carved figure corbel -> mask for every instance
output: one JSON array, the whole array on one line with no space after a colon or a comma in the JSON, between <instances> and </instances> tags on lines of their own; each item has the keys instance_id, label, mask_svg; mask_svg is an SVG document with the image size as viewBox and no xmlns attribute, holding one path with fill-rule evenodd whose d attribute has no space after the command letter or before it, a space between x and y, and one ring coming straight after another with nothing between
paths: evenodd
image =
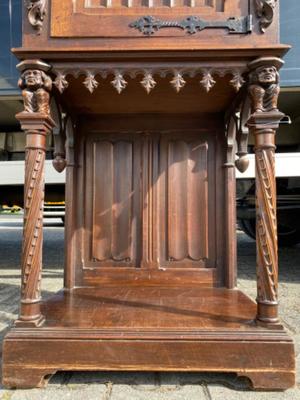
<instances>
[{"instance_id":1,"label":"carved figure corbel","mask_svg":"<svg viewBox=\"0 0 300 400\"><path fill-rule=\"evenodd\" d=\"M260 19L260 28L263 33L264 33L267 28L272 24L274 16L275 9L277 5L277 0L255 0L256 12L257 17Z\"/></svg>"},{"instance_id":2,"label":"carved figure corbel","mask_svg":"<svg viewBox=\"0 0 300 400\"><path fill-rule=\"evenodd\" d=\"M52 81L50 77L46 74L45 70L49 70L50 67L48 65L41 62L41 63L34 65L33 68L24 68L18 83L19 87L22 89L22 93L24 104L24 111L30 113L40 113L46 115L50 115L50 92L52 88ZM18 66L19 69L22 70L22 62Z\"/></svg>"},{"instance_id":3,"label":"carved figure corbel","mask_svg":"<svg viewBox=\"0 0 300 400\"><path fill-rule=\"evenodd\" d=\"M38 33L41 31L45 17L46 13L47 5L47 0L28 0L26 1L26 5L28 12L28 18L29 22L33 28L37 29Z\"/></svg>"},{"instance_id":4,"label":"carved figure corbel","mask_svg":"<svg viewBox=\"0 0 300 400\"><path fill-rule=\"evenodd\" d=\"M255 61L249 64L250 71L249 80L249 94L252 101L252 113L257 112L277 111L278 110L277 106L280 90L278 69L283 65L283 61L279 59L270 58L264 58L259 61Z\"/></svg>"}]
</instances>

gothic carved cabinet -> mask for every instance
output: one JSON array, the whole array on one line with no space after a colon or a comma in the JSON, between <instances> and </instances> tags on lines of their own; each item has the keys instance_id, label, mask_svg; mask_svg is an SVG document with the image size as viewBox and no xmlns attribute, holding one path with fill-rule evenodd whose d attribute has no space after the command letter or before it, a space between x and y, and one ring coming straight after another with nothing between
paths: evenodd
<instances>
[{"instance_id":1,"label":"gothic carved cabinet","mask_svg":"<svg viewBox=\"0 0 300 400\"><path fill-rule=\"evenodd\" d=\"M276 218L276 196L274 168L275 132L284 116L278 109L280 58L289 48L278 43L278 0L34 0L24 3L23 46L13 51L19 58L20 81L25 109L16 116L26 134L25 199L20 316L6 336L3 351L3 383L8 387L42 387L57 370L227 371L248 377L256 389L285 389L294 385L295 374L294 345L278 320L278 277ZM58 171L66 170L66 203L64 288L45 302L41 295L45 139L51 133L55 141L53 165ZM253 301L236 288L235 183L235 167L243 171L247 168L247 142L249 133L255 137L257 214L257 300Z\"/></svg>"}]
</instances>

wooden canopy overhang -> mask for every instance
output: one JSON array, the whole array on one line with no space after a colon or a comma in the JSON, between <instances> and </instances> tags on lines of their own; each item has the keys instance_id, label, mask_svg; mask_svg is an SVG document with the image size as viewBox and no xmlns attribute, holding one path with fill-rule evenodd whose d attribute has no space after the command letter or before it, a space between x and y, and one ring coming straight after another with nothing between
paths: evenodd
<instances>
[{"instance_id":1,"label":"wooden canopy overhang","mask_svg":"<svg viewBox=\"0 0 300 400\"><path fill-rule=\"evenodd\" d=\"M278 44L278 2L274 0L193 1L184 6L178 1L171 1L167 8L157 0L147 2L153 15L145 15L145 8L137 2L104 1L100 8L97 1L39 0L24 4L23 47L14 51L20 59L21 85L25 110L17 116L27 136L22 284L20 316L4 340L3 361L3 382L10 387L42 387L57 370L229 371L249 378L255 389L283 389L293 386L295 379L294 345L278 319L278 276L275 175L274 170L275 133L283 116L278 108L280 58L289 47ZM47 301L42 301L41 294L43 200L44 196L43 175L45 152L45 136L52 132L55 138L54 167L61 172L66 167L66 237L64 289ZM257 301L253 301L236 288L236 271L235 165L242 171L247 168L247 142L249 131L255 136L257 213Z\"/></svg>"}]
</instances>

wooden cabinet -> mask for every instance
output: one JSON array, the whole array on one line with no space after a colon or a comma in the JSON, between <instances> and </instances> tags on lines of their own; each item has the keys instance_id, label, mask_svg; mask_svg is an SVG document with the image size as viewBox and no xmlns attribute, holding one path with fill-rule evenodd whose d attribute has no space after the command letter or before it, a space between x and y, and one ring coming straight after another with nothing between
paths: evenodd
<instances>
[{"instance_id":1,"label":"wooden cabinet","mask_svg":"<svg viewBox=\"0 0 300 400\"><path fill-rule=\"evenodd\" d=\"M25 197L21 303L19 318L4 340L3 357L3 383L9 387L32 387L45 385L50 376L59 370L226 371L248 377L256 389L286 389L295 383L295 359L293 343L281 324L278 315L278 274L275 176L274 171L275 133L284 115L278 109L280 58L289 48L278 43L278 0L38 0L24 4L23 45L14 51L22 61L18 65L25 111L16 115L26 135ZM43 180L46 138L52 131L55 143L53 166L59 171L66 169L66 235L64 288L45 302L41 297L42 233L44 186ZM254 135L256 160L257 224L257 300L253 301L236 288L237 263L236 254L235 167L243 172L247 167L248 134Z\"/></svg>"},{"instance_id":2,"label":"wooden cabinet","mask_svg":"<svg viewBox=\"0 0 300 400\"><path fill-rule=\"evenodd\" d=\"M138 37L141 33L145 35L166 36L182 36L181 30L189 31L189 21L192 30L193 21L190 21L191 16L200 16L205 18L209 21L216 20L214 21L224 22L229 18L234 18L247 17L249 13L247 2L243 2L241 6L238 0L224 1L226 0L219 0L213 1L207 0L103 0L87 1L85 0L65 1L63 6L61 1L57 0L53 0L51 10L51 37ZM169 29L163 29L163 26L156 22L163 21L166 28L168 23L173 21L186 21L186 28L182 27L170 26ZM241 31L244 29L242 19L239 27L237 23L236 30ZM140 21L135 28L134 24L136 21ZM152 20L154 24L151 31ZM194 19L194 26L197 21ZM245 27L245 34L247 30Z\"/></svg>"}]
</instances>

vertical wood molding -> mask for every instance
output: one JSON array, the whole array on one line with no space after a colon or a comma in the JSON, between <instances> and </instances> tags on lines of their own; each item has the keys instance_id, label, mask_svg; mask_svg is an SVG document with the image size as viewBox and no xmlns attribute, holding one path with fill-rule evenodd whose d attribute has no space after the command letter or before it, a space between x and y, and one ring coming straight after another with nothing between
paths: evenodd
<instances>
[{"instance_id":1,"label":"vertical wood molding","mask_svg":"<svg viewBox=\"0 0 300 400\"><path fill-rule=\"evenodd\" d=\"M24 199L24 225L23 236L22 269L21 307L19 319L16 324L26 326L31 325L38 326L45 322L40 310L41 294L42 248L43 244L43 215L44 193L44 168L46 148L46 137L55 125L50 116L49 97L49 92L51 88L52 82L45 72L51 67L39 61L26 61L19 64L18 68L22 73L21 78L19 83L23 90L24 108L26 110L16 115L16 116L26 134L26 149L25 172Z\"/></svg>"},{"instance_id":2,"label":"vertical wood molding","mask_svg":"<svg viewBox=\"0 0 300 400\"><path fill-rule=\"evenodd\" d=\"M257 323L267 325L278 324L278 260L277 237L276 198L275 153L275 134L284 115L277 110L277 102L279 91L279 78L278 69L282 64L281 59L263 58L250 63L250 80L249 91L252 108L252 115L248 121L248 125L255 138L256 182L256 229L257 263Z\"/></svg>"}]
</instances>

